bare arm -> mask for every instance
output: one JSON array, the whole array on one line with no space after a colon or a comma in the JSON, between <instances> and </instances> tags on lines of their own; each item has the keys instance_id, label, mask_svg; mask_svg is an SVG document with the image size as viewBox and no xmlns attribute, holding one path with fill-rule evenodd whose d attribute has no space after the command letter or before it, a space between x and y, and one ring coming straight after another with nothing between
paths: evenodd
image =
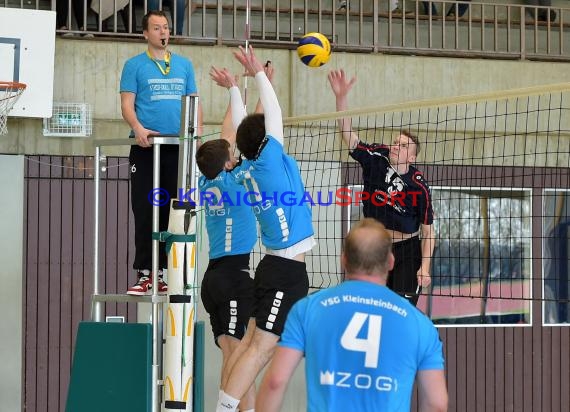
<instances>
[{"instance_id":1,"label":"bare arm","mask_svg":"<svg viewBox=\"0 0 570 412\"><path fill-rule=\"evenodd\" d=\"M348 93L356 81L356 76L349 80L348 79L343 70L333 70L328 74L328 79L332 90L336 98L336 111L343 111L348 109L348 99L347 97ZM350 118L340 118L338 121L338 125L339 129L342 133L343 140L350 150L355 149L359 141L359 138L357 134L353 132Z\"/></svg>"},{"instance_id":2,"label":"bare arm","mask_svg":"<svg viewBox=\"0 0 570 412\"><path fill-rule=\"evenodd\" d=\"M255 77L259 89L260 99L264 109L265 115L265 124L266 134L273 136L281 144L283 144L283 126L281 109L275 92L267 76L261 63L254 54L253 47L250 46L248 54L241 46L239 52L235 52L234 55L238 61L242 64L246 71L246 75Z\"/></svg>"},{"instance_id":3,"label":"bare arm","mask_svg":"<svg viewBox=\"0 0 570 412\"><path fill-rule=\"evenodd\" d=\"M418 284L426 288L431 283L430 270L431 261L435 244L435 232L433 228L433 224L428 225L420 224L421 236L421 246L422 262L417 274Z\"/></svg>"},{"instance_id":4,"label":"bare arm","mask_svg":"<svg viewBox=\"0 0 570 412\"><path fill-rule=\"evenodd\" d=\"M448 396L445 378L443 370L421 370L423 371L418 371L416 379L418 384L418 396L419 412L444 412L448 410Z\"/></svg>"},{"instance_id":5,"label":"bare arm","mask_svg":"<svg viewBox=\"0 0 570 412\"><path fill-rule=\"evenodd\" d=\"M213 66L212 66L209 73L212 80L216 81L216 84L229 90L235 87L238 94L232 100L232 92L230 92L230 100L227 107L222 124L222 128L220 137L227 140L233 148L235 144L236 135L235 137L236 126L233 121L232 111L237 110L241 113L235 117L240 117L240 122L245 116L245 108L243 108L243 102L241 102L241 94L239 94L239 89L237 89L237 81L234 75L231 74L227 68L219 69ZM236 108L232 108L232 101L236 104Z\"/></svg>"},{"instance_id":6,"label":"bare arm","mask_svg":"<svg viewBox=\"0 0 570 412\"><path fill-rule=\"evenodd\" d=\"M265 374L257 395L255 408L256 410L266 412L279 411L282 405L285 392L289 381L303 356L302 352L289 348L281 347L277 347L274 355L266 373Z\"/></svg>"},{"instance_id":7,"label":"bare arm","mask_svg":"<svg viewBox=\"0 0 570 412\"><path fill-rule=\"evenodd\" d=\"M135 101L136 95L131 92L121 92L121 109L123 118L129 125L133 131L135 136L135 140L138 145L142 147L150 147L151 145L148 140L148 136L152 134L158 134L158 132L144 128L138 119L135 110Z\"/></svg>"}]
</instances>

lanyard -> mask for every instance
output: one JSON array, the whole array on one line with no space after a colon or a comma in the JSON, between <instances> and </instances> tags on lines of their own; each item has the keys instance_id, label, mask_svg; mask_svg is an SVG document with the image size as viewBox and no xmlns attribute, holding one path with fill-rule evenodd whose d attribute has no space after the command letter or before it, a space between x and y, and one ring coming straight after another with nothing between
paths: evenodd
<instances>
[{"instance_id":1,"label":"lanyard","mask_svg":"<svg viewBox=\"0 0 570 412\"><path fill-rule=\"evenodd\" d=\"M166 52L165 55L164 61L165 65L165 69L161 66L160 62L152 57L148 50L147 49L146 53L149 58L150 59L155 63L163 75L166 76L169 74L170 70L170 62L171 56L170 52Z\"/></svg>"}]
</instances>

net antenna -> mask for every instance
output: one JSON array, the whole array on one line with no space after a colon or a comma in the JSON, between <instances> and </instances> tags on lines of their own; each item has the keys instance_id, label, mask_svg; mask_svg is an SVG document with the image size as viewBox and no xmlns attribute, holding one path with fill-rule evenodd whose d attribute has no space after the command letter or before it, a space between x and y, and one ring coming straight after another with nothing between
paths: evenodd
<instances>
[{"instance_id":1,"label":"net antenna","mask_svg":"<svg viewBox=\"0 0 570 412\"><path fill-rule=\"evenodd\" d=\"M17 82L10 82L0 81L0 135L5 135L8 133L7 124L7 117L9 113L23 92L26 88L26 84L21 83Z\"/></svg>"}]
</instances>

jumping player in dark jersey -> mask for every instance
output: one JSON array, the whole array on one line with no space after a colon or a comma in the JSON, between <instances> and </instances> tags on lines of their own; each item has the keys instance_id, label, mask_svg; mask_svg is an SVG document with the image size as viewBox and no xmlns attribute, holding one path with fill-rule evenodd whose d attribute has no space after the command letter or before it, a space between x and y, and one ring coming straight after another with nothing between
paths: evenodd
<instances>
[{"instance_id":1,"label":"jumping player in dark jersey","mask_svg":"<svg viewBox=\"0 0 570 412\"><path fill-rule=\"evenodd\" d=\"M416 304L422 287L427 287L430 283L430 265L435 243L433 227L433 212L429 187L421 172L412 165L419 153L420 145L418 138L407 131L401 131L390 146L362 142L352 129L351 118L341 118L338 123L344 141L351 151L351 157L358 161L362 169L364 190L369 196L363 196L363 211L365 217L371 217L383 223L390 232L393 240L393 251L396 259L394 267L389 276L387 286ZM328 76L331 87L336 97L336 107L339 112L348 109L347 95L357 78L348 79L343 70L332 70Z\"/></svg>"}]
</instances>

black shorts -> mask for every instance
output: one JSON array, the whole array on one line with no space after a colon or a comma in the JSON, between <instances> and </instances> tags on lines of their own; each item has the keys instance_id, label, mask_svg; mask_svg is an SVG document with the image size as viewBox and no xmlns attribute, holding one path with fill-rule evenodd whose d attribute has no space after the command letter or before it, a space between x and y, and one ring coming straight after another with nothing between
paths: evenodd
<instances>
[{"instance_id":1,"label":"black shorts","mask_svg":"<svg viewBox=\"0 0 570 412\"><path fill-rule=\"evenodd\" d=\"M395 258L394 269L389 273L387 285L390 289L406 298L415 306L417 302L422 288L418 289L417 271L420 269L422 257L421 254L421 242L418 236L413 237L393 244L392 250Z\"/></svg>"},{"instance_id":2,"label":"black shorts","mask_svg":"<svg viewBox=\"0 0 570 412\"><path fill-rule=\"evenodd\" d=\"M211 326L215 340L221 335L228 335L239 339L243 338L248 321L251 316L254 302L254 285L249 273L249 254L243 254L222 257L210 260L201 285L201 296L203 304L210 317Z\"/></svg>"},{"instance_id":3,"label":"black shorts","mask_svg":"<svg viewBox=\"0 0 570 412\"><path fill-rule=\"evenodd\" d=\"M309 287L308 276L305 263L272 255L265 255L257 267L254 280L255 288L255 304L254 315L256 319L256 327L280 336L283 330L287 315L294 303L307 295Z\"/></svg>"}]
</instances>

